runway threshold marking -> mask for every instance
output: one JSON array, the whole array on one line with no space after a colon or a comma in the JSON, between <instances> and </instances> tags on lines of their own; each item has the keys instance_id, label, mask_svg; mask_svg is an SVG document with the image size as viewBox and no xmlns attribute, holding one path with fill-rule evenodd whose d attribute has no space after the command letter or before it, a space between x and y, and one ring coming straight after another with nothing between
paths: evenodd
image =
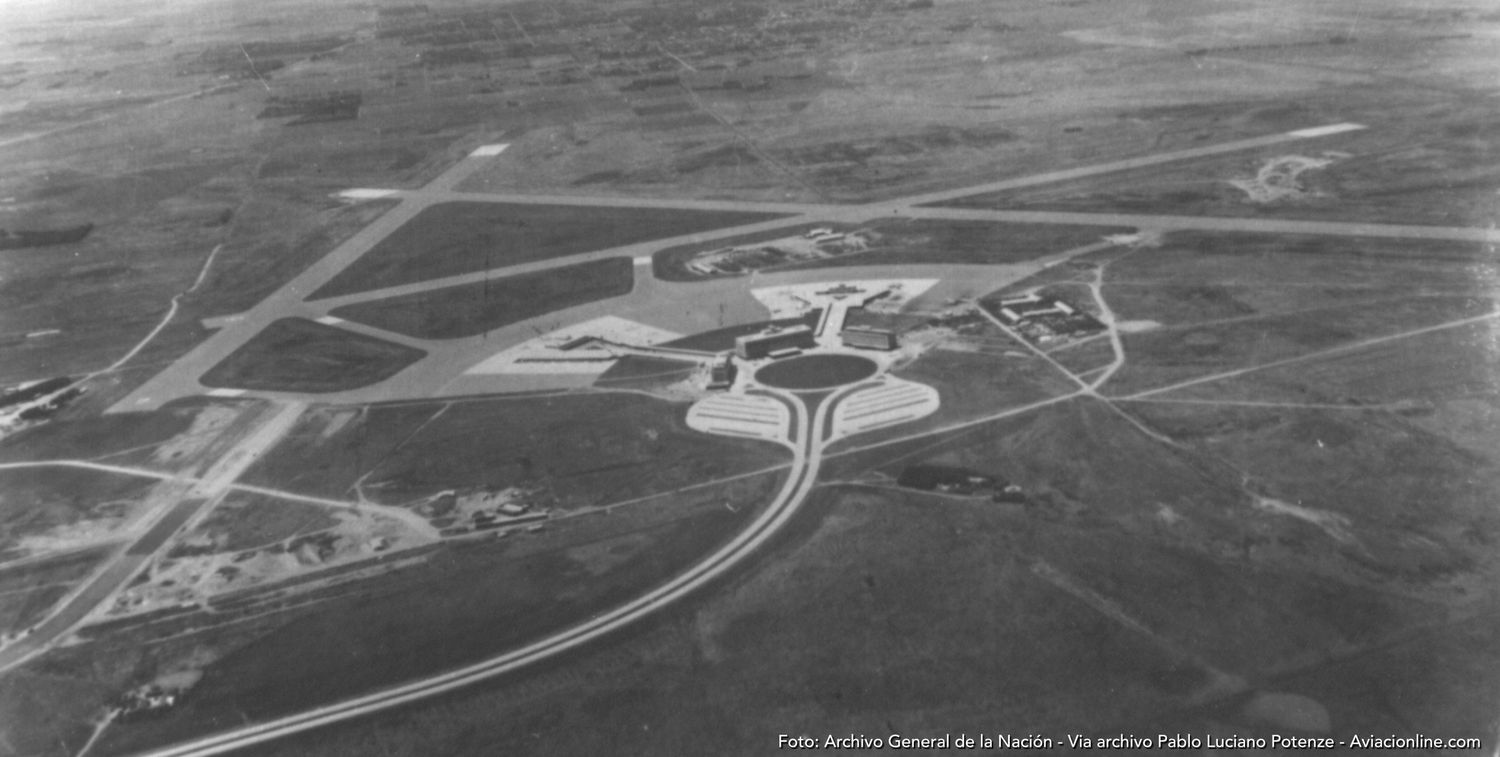
<instances>
[{"instance_id":1,"label":"runway threshold marking","mask_svg":"<svg viewBox=\"0 0 1500 757\"><path fill-rule=\"evenodd\" d=\"M1289 136L1300 138L1310 138L1366 129L1365 125L1349 122L1301 129L1287 132Z\"/></svg>"}]
</instances>

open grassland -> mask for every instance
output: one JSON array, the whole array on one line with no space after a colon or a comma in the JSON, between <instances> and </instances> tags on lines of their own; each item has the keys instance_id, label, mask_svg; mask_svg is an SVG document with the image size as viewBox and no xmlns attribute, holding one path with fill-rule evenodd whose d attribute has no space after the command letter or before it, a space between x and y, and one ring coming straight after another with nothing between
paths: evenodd
<instances>
[{"instance_id":1,"label":"open grassland","mask_svg":"<svg viewBox=\"0 0 1500 757\"><path fill-rule=\"evenodd\" d=\"M158 323L216 248L219 256L156 340L52 423L0 441L0 459L89 457L182 470L217 458L222 446L154 462L155 449L193 423L188 413L91 417L206 336L198 318L243 311L384 211L384 202L340 206L329 195L350 187L419 187L480 144L510 143L459 190L834 202L888 198L1354 120L1368 131L986 197L1007 206L1491 226L1497 181L1495 9L1483 0L1423 5L1392 0L1059 3L1052 0L832 3L520 4L503 8L214 3L186 8L127 0L98 13L72 4L16 3L0 85L17 106L0 115L5 228L96 224L88 239L64 247L0 252L0 385L109 366ZM1093 732L1288 732L1252 705L1257 690L1299 693L1335 733L1493 735L1500 674L1493 608L1498 353L1494 320L1344 350L1361 340L1495 306L1494 251L1414 242L1170 234L1165 247L1137 249L1105 270L1103 291L1129 332L1125 368L1103 393L1185 385L1111 409L1093 398L826 461L824 478L863 484L822 491L756 564L635 632L508 680L259 750L301 755L765 754L779 733ZM134 753L433 670L538 636L661 581L735 531L776 482L770 477L662 496L656 516L637 519L629 510L549 521L545 532L467 547L434 547L403 569L289 596L274 588L233 607L177 609L149 622L101 628L0 679L0 752L79 755L106 703L163 673L211 666L198 694L163 721L111 725L89 755ZM609 400L536 399L316 409L250 477L259 483L336 497L401 502L450 486L535 484L569 507L678 487L785 455L684 433L679 404L643 409ZM440 205L352 266L330 289L347 293L692 232L708 214L542 207ZM939 424L983 419L1023 397L1072 390L1041 359L1008 357L990 340L961 361L925 357L908 367L944 392ZM890 490L886 482L912 461L968 466L1020 482L1029 503L1001 504ZM43 523L66 521L113 496L111 486L69 469L0 480ZM1048 241L958 231L833 263L910 262L937 254L1008 260ZM380 373L384 353L308 338L287 363L238 364L315 382ZM353 89L364 104L344 122L257 117L275 97ZM1056 358L1076 371L1107 355L1103 339ZM292 526L280 516L232 526L272 537ZM1091 275L1059 265L1026 285ZM301 50L310 34L341 41ZM1240 408L1239 401L1317 406ZM732 345L732 331L694 343Z\"/></svg>"},{"instance_id":2,"label":"open grassland","mask_svg":"<svg viewBox=\"0 0 1500 757\"><path fill-rule=\"evenodd\" d=\"M1482 316L1495 311L1494 286L1497 274L1478 245L1347 238L1321 240L1298 236L1173 234L1158 248L1142 248L1107 265L1101 290L1118 320L1145 326L1122 336L1128 361L1107 387L1112 394L1126 394L1207 375L1340 351L1365 342Z\"/></svg>"},{"instance_id":3,"label":"open grassland","mask_svg":"<svg viewBox=\"0 0 1500 757\"><path fill-rule=\"evenodd\" d=\"M389 378L426 355L422 350L300 318L283 318L275 321L199 379L206 386L294 392L333 392L366 386Z\"/></svg>"},{"instance_id":4,"label":"open grassland","mask_svg":"<svg viewBox=\"0 0 1500 757\"><path fill-rule=\"evenodd\" d=\"M1106 272L1106 292L1117 292L1121 318L1154 318L1174 321L1221 318L1266 310L1292 310L1364 296L1371 298L1418 294L1483 294L1494 291L1494 256L1484 244L1455 241L1398 240L1364 237L1319 237L1297 234L1226 234L1204 231L1174 231L1162 238L1160 246L1144 246L1129 255L1099 255L1098 262L1118 258ZM1179 299L1182 310L1154 310ZM1243 301L1239 304L1222 301L1226 291ZM1322 300L1309 303L1298 298Z\"/></svg>"},{"instance_id":5,"label":"open grassland","mask_svg":"<svg viewBox=\"0 0 1500 757\"><path fill-rule=\"evenodd\" d=\"M1276 501L1251 503L1267 514L1304 522L1327 533L1330 548L1392 583L1417 584L1455 580L1492 558L1485 548L1496 536L1500 521L1493 512L1492 495L1500 477L1492 462L1412 425L1399 415L1380 410L1229 406L1221 407L1144 403L1132 404L1129 411L1160 432L1224 461L1245 476L1253 496Z\"/></svg>"},{"instance_id":6,"label":"open grassland","mask_svg":"<svg viewBox=\"0 0 1500 757\"><path fill-rule=\"evenodd\" d=\"M282 541L297 535L322 530L336 525L339 521L330 515L326 508L250 492L232 492L183 538L191 543L205 542L212 545L215 551L237 551L255 548Z\"/></svg>"},{"instance_id":7,"label":"open grassland","mask_svg":"<svg viewBox=\"0 0 1500 757\"><path fill-rule=\"evenodd\" d=\"M28 560L21 564L11 565L0 564L0 634L24 630L43 618L50 608L84 579L114 551L110 546L76 551L42 559Z\"/></svg>"},{"instance_id":8,"label":"open grassland","mask_svg":"<svg viewBox=\"0 0 1500 757\"><path fill-rule=\"evenodd\" d=\"M893 375L936 388L940 392L941 403L936 413L913 423L902 424L837 442L829 449L836 452L875 442L930 430L953 423L967 421L1066 393L1077 387L1055 368L1029 353L1010 356L976 352L931 349L912 362L893 371Z\"/></svg>"},{"instance_id":9,"label":"open grassland","mask_svg":"<svg viewBox=\"0 0 1500 757\"><path fill-rule=\"evenodd\" d=\"M1391 593L1355 580L1308 574L1290 554L1264 561L1220 554L1183 536L1195 519L1232 518L1205 504L1174 526L1150 516L1149 493L1074 513L861 487L823 489L758 568L746 570L722 590L653 623L649 631L557 668L540 670L507 687L437 702L376 722L356 723L302 736L267 750L267 754L346 755L382 746L397 754L529 751L540 739L559 751L646 754L660 749L751 754L772 749L778 734L865 733L919 735L990 732L999 718L1010 733L1080 732L1107 736L1168 718L1173 723L1216 715L1215 723L1242 731L1266 724L1239 707L1260 685L1313 698L1311 708L1329 712L1334 731L1431 732L1448 725L1455 735L1482 735L1487 721L1478 707L1446 710L1430 705L1488 691L1483 683L1446 690L1440 682L1460 673L1456 657L1485 639L1474 625L1443 629L1443 602ZM1390 648L1408 665L1452 660L1418 678L1432 698L1372 703L1365 687L1337 677L1337 671ZM1037 425L1068 425L1089 458L1112 446L1129 446L1115 456L1139 465L1161 452L1120 419L1054 414ZM1003 444L1007 457L1045 457L1027 450L1037 428ZM466 726L482 715L498 725L480 732ZM1283 538L1311 539L1288 529Z\"/></svg>"},{"instance_id":10,"label":"open grassland","mask_svg":"<svg viewBox=\"0 0 1500 757\"><path fill-rule=\"evenodd\" d=\"M331 311L332 315L397 333L425 339L448 339L472 336L534 317L629 293L633 285L633 263L629 258L616 257L406 295L345 305Z\"/></svg>"},{"instance_id":11,"label":"open grassland","mask_svg":"<svg viewBox=\"0 0 1500 757\"><path fill-rule=\"evenodd\" d=\"M1310 125L1351 121L1374 124L1375 128L1331 138L1289 142L1228 155L1177 162L1109 174L962 198L945 204L961 207L1094 212L1117 212L1362 221L1457 226L1484 226L1494 219L1493 194L1500 186L1500 137L1489 106L1461 105L1417 95L1397 94L1376 112L1369 106L1339 110L1337 98L1303 107Z\"/></svg>"},{"instance_id":12,"label":"open grassland","mask_svg":"<svg viewBox=\"0 0 1500 757\"><path fill-rule=\"evenodd\" d=\"M771 473L718 486L673 494L593 517L551 523L545 532L451 545L431 555L422 565L384 576L381 581L352 584L321 593L323 602L296 614L296 619L249 642L230 624L197 636L194 645L224 648L226 655L210 667L184 706L164 717L112 730L100 746L106 754L130 753L147 745L203 733L222 724L224 718L261 718L288 713L494 655L634 597L683 569L732 534L775 491L780 474ZM37 666L62 682L92 678L86 660L129 641L129 633L100 639L82 654L59 654ZM161 662L137 658L136 665L145 673Z\"/></svg>"},{"instance_id":13,"label":"open grassland","mask_svg":"<svg viewBox=\"0 0 1500 757\"><path fill-rule=\"evenodd\" d=\"M149 451L141 449L162 443L189 429L197 408L177 404L153 412L73 417L65 415L0 440L0 460L11 461L88 458L131 450L136 450L135 457L149 457ZM111 456L111 462L128 462L130 455Z\"/></svg>"},{"instance_id":14,"label":"open grassland","mask_svg":"<svg viewBox=\"0 0 1500 757\"><path fill-rule=\"evenodd\" d=\"M1186 386L1151 396L1162 399L1205 401L1223 400L1244 401L1324 402L1379 405L1391 404L1409 414L1422 415L1449 402L1494 395L1500 376L1500 358L1495 351L1496 329L1494 322L1482 322L1344 351Z\"/></svg>"},{"instance_id":15,"label":"open grassland","mask_svg":"<svg viewBox=\"0 0 1500 757\"><path fill-rule=\"evenodd\" d=\"M653 257L653 270L658 278L670 281L697 281L707 278L685 267L697 254L729 247L753 249L771 244L775 240L797 237L814 228L825 228L858 236L863 242L858 248L843 250L809 260L785 262L756 269L762 271L911 264L1003 264L1024 262L1100 241L1104 236L1134 231L1126 227L1085 227L1049 224L1016 224L995 222L900 218L884 218L860 225L841 223L814 223L697 244L680 245L658 251Z\"/></svg>"},{"instance_id":16,"label":"open grassland","mask_svg":"<svg viewBox=\"0 0 1500 757\"><path fill-rule=\"evenodd\" d=\"M70 469L63 472L46 468L0 470L0 548L9 549L21 538L68 526L87 519L102 519L108 522L128 514L132 505L142 498L155 482L151 479L87 470Z\"/></svg>"},{"instance_id":17,"label":"open grassland","mask_svg":"<svg viewBox=\"0 0 1500 757\"><path fill-rule=\"evenodd\" d=\"M1067 345L1062 348L1049 350L1048 355L1066 370L1076 375L1082 375L1110 364L1114 358L1114 351L1111 343L1107 336L1099 335Z\"/></svg>"},{"instance_id":18,"label":"open grassland","mask_svg":"<svg viewBox=\"0 0 1500 757\"><path fill-rule=\"evenodd\" d=\"M232 314L249 309L397 204L391 200L371 200L352 205L339 204L322 193L291 187L279 187L275 190L261 189L245 201L202 285L183 301L202 317Z\"/></svg>"},{"instance_id":19,"label":"open grassland","mask_svg":"<svg viewBox=\"0 0 1500 757\"><path fill-rule=\"evenodd\" d=\"M705 436L685 428L685 406L636 394L592 393L560 396L374 406L329 437L316 422L297 427L287 439L247 473L247 480L321 496L346 496L357 481L365 494L386 504L403 504L449 489L519 486L542 488L562 508L573 509L644 496L780 464L786 459L783 449L760 442Z\"/></svg>"},{"instance_id":20,"label":"open grassland","mask_svg":"<svg viewBox=\"0 0 1500 757\"><path fill-rule=\"evenodd\" d=\"M451 202L430 206L381 241L312 295L316 299L537 261L774 218L774 214L740 212L604 207L582 208L573 206L462 202Z\"/></svg>"},{"instance_id":21,"label":"open grassland","mask_svg":"<svg viewBox=\"0 0 1500 757\"><path fill-rule=\"evenodd\" d=\"M953 264L1007 264L1027 262L1053 254L1099 242L1106 236L1134 232L1130 227L1082 227L1052 224L1019 224L992 222L925 219L900 219L877 222L871 225L878 236L868 251L852 255L833 257L796 265L789 268L813 268L940 263Z\"/></svg>"},{"instance_id":22,"label":"open grassland","mask_svg":"<svg viewBox=\"0 0 1500 757\"><path fill-rule=\"evenodd\" d=\"M1190 328L1168 329L1125 335L1124 342L1128 363L1107 385L1112 393L1126 394L1222 371L1229 371L1311 355L1365 341L1489 314L1496 308L1491 300L1465 296L1403 298L1382 303L1329 308L1315 312L1241 319Z\"/></svg>"},{"instance_id":23,"label":"open grassland","mask_svg":"<svg viewBox=\"0 0 1500 757\"><path fill-rule=\"evenodd\" d=\"M686 264L701 253L732 247L753 248L772 241L792 237L799 237L814 229L825 228L842 233L854 232L862 227L853 224L837 223L809 222L804 224L722 238L709 242L697 242L672 246L656 251L652 256L653 275L660 280L679 282L699 281L706 277L685 269Z\"/></svg>"}]
</instances>

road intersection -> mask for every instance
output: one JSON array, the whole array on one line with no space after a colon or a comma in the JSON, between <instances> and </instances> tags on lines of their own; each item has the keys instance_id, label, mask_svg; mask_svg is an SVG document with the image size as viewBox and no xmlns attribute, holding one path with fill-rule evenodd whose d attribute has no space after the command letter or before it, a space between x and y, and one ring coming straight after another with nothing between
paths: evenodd
<instances>
[{"instance_id":1,"label":"road intersection","mask_svg":"<svg viewBox=\"0 0 1500 757\"><path fill-rule=\"evenodd\" d=\"M399 200L398 204L250 310L243 313L208 320L205 325L218 331L111 408L112 412L154 409L174 399L208 393L198 379L277 319L288 317L325 318L338 307L614 257L646 258L661 249L819 223L859 224L890 217L1137 228L1158 231L1184 230L1285 233L1500 243L1500 231L1493 229L1203 216L968 209L933 205L985 193L1058 182L1275 145L1320 139L1363 129L1362 125L1345 123L1310 127L1276 134L861 204L776 203L563 195L492 194L454 191L468 176L506 157L501 144L480 147L422 188L413 190L351 190L353 197L382 196ZM505 204L524 203L589 207L659 208L782 213L782 218L434 279L311 301L307 298L386 237L429 207L457 200ZM419 340L361 325L341 324L344 328L429 350L429 357L392 378L361 390L323 396L330 402L386 401L433 394L435 387L454 385L448 394L533 389L531 385L495 383L479 386L460 380L476 348L503 349L532 338L539 328L657 303L690 287L697 293L750 310L759 307L744 296L742 279L675 284L656 280L649 266L637 266L637 286L628 295L513 324L467 340ZM837 278L837 271L808 271L784 274L788 281ZM1035 273L1039 266L995 266L1006 271L1005 279L1016 280ZM891 265L885 273L896 273L910 267ZM266 391L263 396L296 398Z\"/></svg>"},{"instance_id":2,"label":"road intersection","mask_svg":"<svg viewBox=\"0 0 1500 757\"><path fill-rule=\"evenodd\" d=\"M1254 138L859 205L748 202L475 193L457 189L471 174L504 157L502 146L482 147L421 189L379 192L399 204L247 312L210 321L217 332L111 409L115 412L150 409L176 398L208 393L197 379L280 317L326 318L339 306L617 256L641 259L659 249L817 223L861 223L894 216L917 218L1135 228L1153 231L1189 230L1312 234L1497 243L1500 232L1490 229L1168 215L965 209L933 205L979 194L1062 181L1344 133L1364 128L1354 124L1332 124ZM763 546L793 517L815 486L826 446L847 436L914 420L894 411L938 402L919 386L887 381L847 386L826 394L804 394L760 388L732 403L719 402L689 415L689 424L705 432L755 436L787 447L794 457L779 491L743 531L704 559L657 589L603 614L512 651L464 667L297 714L247 726L153 752L173 756L217 754L417 701L520 669L588 643L652 613L718 579ZM783 218L370 291L313 301L306 299L387 236L430 206L453 201L770 212L787 214ZM1117 333L1111 332L1117 361L1090 382L1064 371L1079 384L1077 391L836 453L840 455L969 428L1083 396L1093 396L1124 359ZM645 278L625 297L548 316L563 323L627 306L634 298L671 296L673 286L714 287L743 294L743 281L674 285L654 279L649 266L635 267ZM400 377L400 387L322 396L325 401L408 399L455 381L452 365ZM491 350L530 337L530 322L487 334ZM986 285L1020 280L1056 260L1021 266L994 266L1004 274ZM230 460L202 496L222 494L244 468ZM409 344L438 347L434 342L389 334L367 325L348 328ZM473 361L466 343L432 363ZM307 395L256 392L281 402L305 402ZM1197 382L1191 381L1118 399L1141 399ZM836 269L809 274L826 281L848 277ZM861 271L861 276L909 271L910 266L895 266L889 271Z\"/></svg>"}]
</instances>

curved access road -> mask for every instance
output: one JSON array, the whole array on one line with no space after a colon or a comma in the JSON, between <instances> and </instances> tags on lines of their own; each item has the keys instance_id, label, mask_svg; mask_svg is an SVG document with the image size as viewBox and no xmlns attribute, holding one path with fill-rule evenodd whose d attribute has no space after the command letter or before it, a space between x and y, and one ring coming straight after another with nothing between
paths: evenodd
<instances>
[{"instance_id":1,"label":"curved access road","mask_svg":"<svg viewBox=\"0 0 1500 757\"><path fill-rule=\"evenodd\" d=\"M805 401L790 393L769 392L794 410L784 443L794 455L787 479L770 504L735 538L697 564L660 587L613 610L518 649L464 667L341 702L150 752L154 757L196 757L219 754L415 702L523 668L578 647L658 611L726 573L769 540L792 518L815 484L825 442L815 431L824 427L832 409L847 391L827 397L811 415Z\"/></svg>"}]
</instances>

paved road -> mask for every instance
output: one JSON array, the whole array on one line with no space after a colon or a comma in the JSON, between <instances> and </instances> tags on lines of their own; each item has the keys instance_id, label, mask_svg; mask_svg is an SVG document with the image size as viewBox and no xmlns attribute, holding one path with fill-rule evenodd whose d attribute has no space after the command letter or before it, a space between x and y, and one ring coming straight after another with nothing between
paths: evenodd
<instances>
[{"instance_id":1,"label":"paved road","mask_svg":"<svg viewBox=\"0 0 1500 757\"><path fill-rule=\"evenodd\" d=\"M136 526L145 530L132 544L109 560L24 637L0 649L0 673L7 671L50 649L102 605L107 603L186 524L218 504L236 479L290 429L305 408L303 403L292 402L274 406L257 419L256 427L199 477L180 477L160 473L163 483L153 491L152 497L174 502L171 506L163 508L148 521ZM84 468L144 476L141 470L79 461L67 461ZM0 467L22 467L27 464L15 464Z\"/></svg>"},{"instance_id":2,"label":"paved road","mask_svg":"<svg viewBox=\"0 0 1500 757\"><path fill-rule=\"evenodd\" d=\"M1484 228L1405 225L1358 222L1318 221L1263 218L1185 216L1102 212L1098 213L994 210L918 207L903 211L903 215L918 218L997 221L1001 222L1098 226L1121 226L1167 230L1185 230L1323 235L1500 243L1500 231Z\"/></svg>"},{"instance_id":3,"label":"paved road","mask_svg":"<svg viewBox=\"0 0 1500 757\"><path fill-rule=\"evenodd\" d=\"M821 402L812 416L801 400L785 395L795 412L792 437L786 441L795 456L786 482L766 509L728 544L662 587L600 616L522 648L464 668L331 705L161 750L158 755L213 755L408 703L506 673L571 650L654 612L724 574L772 537L794 514L814 485L823 456L824 442L809 430L823 428L840 395ZM1065 180L1332 134L1357 126L1336 125L1329 129L1310 129L1019 178L862 205L844 206L774 203L731 203L713 208L752 209L758 207L794 215L771 222L694 235L687 240L712 240L756 229L788 228L812 221L861 221L893 215L1020 222L1227 231L1262 231L1500 242L1500 235L1493 230L1177 216L996 211L919 207L975 194ZM497 202L543 202L581 206L709 208L704 202L551 196L523 198L501 195L468 195L451 189L491 157L469 157L422 190L400 193L401 203L240 318L221 319L221 330L112 410L151 408L181 395L202 393L196 378L276 318L329 306L304 303L305 297L430 204L461 198ZM953 424L937 431L962 429L1092 392L1087 385L1077 392ZM681 240L660 240L650 243L594 252L588 256L628 255L635 258ZM575 257L501 270L507 274L576 262ZM900 443L902 438L887 440L872 446ZM910 438L936 433L930 429Z\"/></svg>"},{"instance_id":4,"label":"paved road","mask_svg":"<svg viewBox=\"0 0 1500 757\"><path fill-rule=\"evenodd\" d=\"M688 595L736 566L772 537L793 516L815 484L822 457L823 443L810 430L820 427L837 398L821 402L810 422L807 406L795 395L776 393L779 400L787 403L795 419L789 426L792 437L782 441L794 454L786 481L766 509L728 543L685 572L660 587L620 607L521 648L481 662L435 676L283 718L241 728L150 753L159 757L181 757L218 754L345 720L357 718L471 685L567 652L640 619Z\"/></svg>"},{"instance_id":5,"label":"paved road","mask_svg":"<svg viewBox=\"0 0 1500 757\"><path fill-rule=\"evenodd\" d=\"M111 408L111 412L154 409L176 398L205 394L197 379L278 318L294 315L318 318L337 305L481 280L491 275L511 275L612 256L642 257L664 247L691 242L705 242L758 231L789 228L812 222L863 222L899 214L906 217L958 219L1021 223L1143 227L1157 229L1270 232L1500 242L1500 231L1488 229L1409 226L1379 224L1134 214L982 210L922 206L987 192L1048 183L1296 141L1321 138L1364 127L1351 124L1337 124L992 182L859 205L716 201L552 195L477 194L452 191L463 179L505 155L471 154L421 189L394 193L401 202L248 312L211 321L217 332ZM536 202L561 205L724 210L757 210L790 214L786 218L518 265L313 302L304 299L387 236L430 205L457 199L503 203ZM419 366L393 378L418 395L437 374L428 370L424 375ZM452 355L438 357L437 362L452 362Z\"/></svg>"}]
</instances>

